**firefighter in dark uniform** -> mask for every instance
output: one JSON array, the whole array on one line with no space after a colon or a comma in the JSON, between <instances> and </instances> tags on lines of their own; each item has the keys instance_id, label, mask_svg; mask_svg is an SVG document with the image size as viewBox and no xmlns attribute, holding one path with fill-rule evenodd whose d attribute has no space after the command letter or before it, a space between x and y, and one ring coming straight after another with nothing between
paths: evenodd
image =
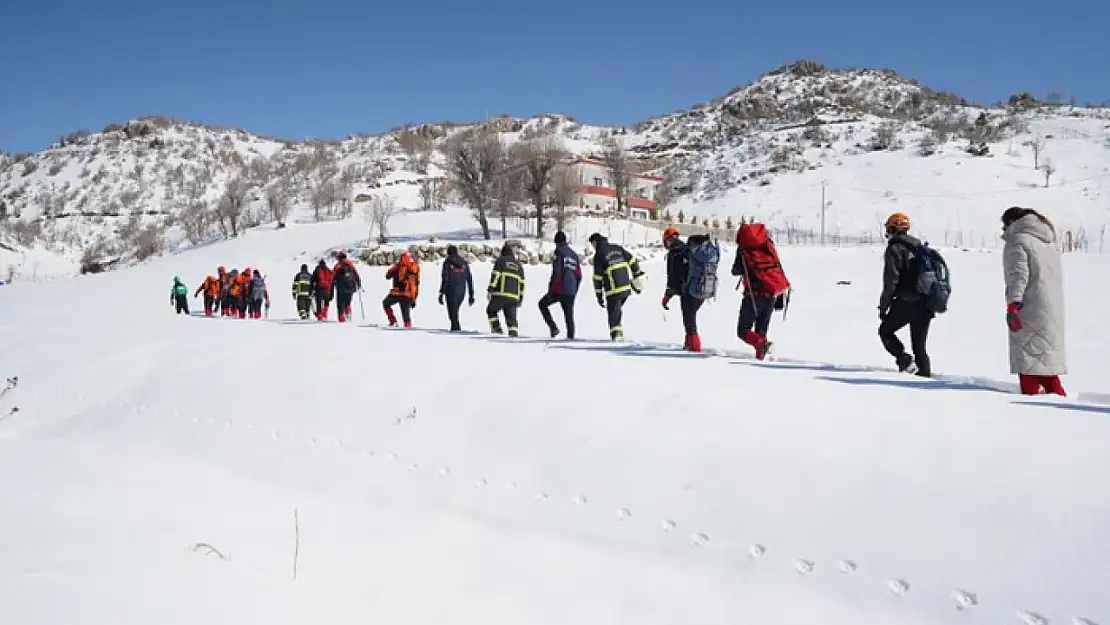
<instances>
[{"instance_id":1,"label":"firefighter in dark uniform","mask_svg":"<svg viewBox=\"0 0 1110 625\"><path fill-rule=\"evenodd\" d=\"M500 256L494 264L487 292L488 305L486 311L491 331L496 334L503 334L498 314L504 312L508 335L512 337L518 336L517 313L523 297L525 282L523 267L515 257L511 246L507 244L502 247Z\"/></svg>"},{"instance_id":2,"label":"firefighter in dark uniform","mask_svg":"<svg viewBox=\"0 0 1110 625\"><path fill-rule=\"evenodd\" d=\"M589 242L595 248L593 278L595 294L599 305L607 310L608 322L612 341L619 341L623 339L623 330L621 324L623 306L632 292L641 293L644 273L635 259L623 246L611 243L601 233L594 233L589 238Z\"/></svg>"},{"instance_id":3,"label":"firefighter in dark uniform","mask_svg":"<svg viewBox=\"0 0 1110 625\"><path fill-rule=\"evenodd\" d=\"M313 288L313 276L308 270L307 264L302 264L299 272L294 277L292 285L292 295L296 304L298 315L300 319L305 320L309 318L311 312Z\"/></svg>"}]
</instances>

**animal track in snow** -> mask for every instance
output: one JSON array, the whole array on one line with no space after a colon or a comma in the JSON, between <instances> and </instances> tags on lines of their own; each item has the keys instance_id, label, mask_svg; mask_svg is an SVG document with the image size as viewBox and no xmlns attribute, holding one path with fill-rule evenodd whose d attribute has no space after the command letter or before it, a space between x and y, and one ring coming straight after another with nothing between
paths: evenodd
<instances>
[{"instance_id":1,"label":"animal track in snow","mask_svg":"<svg viewBox=\"0 0 1110 625\"><path fill-rule=\"evenodd\" d=\"M506 489L510 490L514 490L518 487L517 486L516 482L514 482L510 481L505 484Z\"/></svg>"},{"instance_id":2,"label":"animal track in snow","mask_svg":"<svg viewBox=\"0 0 1110 625\"><path fill-rule=\"evenodd\" d=\"M951 598L955 601L957 610L963 610L978 605L978 600L976 594L958 589L956 589L951 592Z\"/></svg>"},{"instance_id":3,"label":"animal track in snow","mask_svg":"<svg viewBox=\"0 0 1110 625\"><path fill-rule=\"evenodd\" d=\"M617 511L618 520L625 520L631 518L632 514L628 508L622 508Z\"/></svg>"},{"instance_id":4,"label":"animal track in snow","mask_svg":"<svg viewBox=\"0 0 1110 625\"><path fill-rule=\"evenodd\" d=\"M803 575L807 575L815 570L815 563L811 561L803 559L795 561L795 569L798 574Z\"/></svg>"},{"instance_id":5,"label":"animal track in snow","mask_svg":"<svg viewBox=\"0 0 1110 625\"><path fill-rule=\"evenodd\" d=\"M474 486L475 488L480 489L485 488L488 482L485 478L480 478L475 482Z\"/></svg>"},{"instance_id":6,"label":"animal track in snow","mask_svg":"<svg viewBox=\"0 0 1110 625\"><path fill-rule=\"evenodd\" d=\"M692 537L693 544L698 547L702 547L708 544L710 539L708 535L704 533L695 533Z\"/></svg>"},{"instance_id":7,"label":"animal track in snow","mask_svg":"<svg viewBox=\"0 0 1110 625\"><path fill-rule=\"evenodd\" d=\"M450 475L451 471L450 467L444 467L440 469L439 470L439 474L445 476Z\"/></svg>"},{"instance_id":8,"label":"animal track in snow","mask_svg":"<svg viewBox=\"0 0 1110 625\"><path fill-rule=\"evenodd\" d=\"M550 497L546 493L540 492L542 493L538 493L535 497L536 502L546 502L549 498Z\"/></svg>"},{"instance_id":9,"label":"animal track in snow","mask_svg":"<svg viewBox=\"0 0 1110 625\"><path fill-rule=\"evenodd\" d=\"M676 522L670 519L664 519L662 522L662 529L669 532L674 530L676 527Z\"/></svg>"},{"instance_id":10,"label":"animal track in snow","mask_svg":"<svg viewBox=\"0 0 1110 625\"><path fill-rule=\"evenodd\" d=\"M909 591L909 584L905 580L895 579L888 582L888 587L895 595L903 595Z\"/></svg>"},{"instance_id":11,"label":"animal track in snow","mask_svg":"<svg viewBox=\"0 0 1110 625\"><path fill-rule=\"evenodd\" d=\"M583 495L577 495L574 499L575 503L579 505L583 505L587 503L589 503L588 502L587 498Z\"/></svg>"},{"instance_id":12,"label":"animal track in snow","mask_svg":"<svg viewBox=\"0 0 1110 625\"><path fill-rule=\"evenodd\" d=\"M1098 625L1095 622L1085 618L1077 617L1073 621L1073 625Z\"/></svg>"},{"instance_id":13,"label":"animal track in snow","mask_svg":"<svg viewBox=\"0 0 1110 625\"><path fill-rule=\"evenodd\" d=\"M390 452L389 457L391 461L397 461L399 458L398 454L395 452Z\"/></svg>"},{"instance_id":14,"label":"animal track in snow","mask_svg":"<svg viewBox=\"0 0 1110 625\"><path fill-rule=\"evenodd\" d=\"M766 549L763 545L759 544L752 544L748 550L750 557L757 558L761 557L766 553Z\"/></svg>"},{"instance_id":15,"label":"animal track in snow","mask_svg":"<svg viewBox=\"0 0 1110 625\"><path fill-rule=\"evenodd\" d=\"M1048 620L1044 617L1034 612L1022 611L1019 610L1017 614L1018 618L1028 625L1048 625Z\"/></svg>"},{"instance_id":16,"label":"animal track in snow","mask_svg":"<svg viewBox=\"0 0 1110 625\"><path fill-rule=\"evenodd\" d=\"M849 560L842 560L839 564L839 569L842 573L850 575L855 573L858 568L857 564L853 561Z\"/></svg>"}]
</instances>

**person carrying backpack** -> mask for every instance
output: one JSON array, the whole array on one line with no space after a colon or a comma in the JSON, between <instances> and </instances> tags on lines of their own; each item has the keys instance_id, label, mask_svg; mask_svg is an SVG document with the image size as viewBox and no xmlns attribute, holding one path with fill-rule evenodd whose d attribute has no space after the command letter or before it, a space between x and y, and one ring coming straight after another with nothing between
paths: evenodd
<instances>
[{"instance_id":1,"label":"person carrying backpack","mask_svg":"<svg viewBox=\"0 0 1110 625\"><path fill-rule=\"evenodd\" d=\"M270 303L267 286L263 277L258 269L254 269L251 279L249 306L248 314L251 319L261 319L263 316L263 307L268 311L270 307Z\"/></svg>"},{"instance_id":2,"label":"person carrying backpack","mask_svg":"<svg viewBox=\"0 0 1110 625\"><path fill-rule=\"evenodd\" d=\"M740 339L754 348L756 358L763 361L771 352L774 343L768 340L769 326L774 310L785 310L790 284L783 269L775 246L763 223L741 223L736 235L737 251L731 274L740 277L744 288L742 303L738 319L737 334Z\"/></svg>"},{"instance_id":3,"label":"person carrying backpack","mask_svg":"<svg viewBox=\"0 0 1110 625\"><path fill-rule=\"evenodd\" d=\"M338 252L337 257L337 262L332 271L333 275L333 286L337 306L338 322L343 323L351 316L351 305L354 294L362 289L361 279L353 263L347 256L345 252Z\"/></svg>"},{"instance_id":4,"label":"person carrying backpack","mask_svg":"<svg viewBox=\"0 0 1110 625\"><path fill-rule=\"evenodd\" d=\"M234 305L237 316L241 319L246 318L250 306L251 292L251 288L253 280L253 274L250 267L246 267L238 276L238 297Z\"/></svg>"},{"instance_id":5,"label":"person carrying backpack","mask_svg":"<svg viewBox=\"0 0 1110 625\"><path fill-rule=\"evenodd\" d=\"M311 286L314 297L315 311L315 316L317 320L323 321L327 319L328 312L332 298L333 284L333 273L327 265L325 260L321 259L319 262L312 275Z\"/></svg>"},{"instance_id":6,"label":"person carrying backpack","mask_svg":"<svg viewBox=\"0 0 1110 625\"><path fill-rule=\"evenodd\" d=\"M450 325L450 331L455 332L461 331L461 325L459 319L459 310L465 297L469 295L469 305L473 306L475 302L473 280L469 264L459 253L458 248L454 245L448 245L447 250L447 256L442 265L441 278L438 300L440 305L446 304Z\"/></svg>"},{"instance_id":7,"label":"person carrying backpack","mask_svg":"<svg viewBox=\"0 0 1110 625\"><path fill-rule=\"evenodd\" d=\"M931 362L927 350L927 341L930 325L936 313L944 311L945 305L930 304L930 300L923 291L923 264L928 259L930 268L939 255L909 234L910 220L905 214L897 212L890 215L885 223L885 232L888 242L884 255L883 286L878 306L880 322L878 333L884 349L894 358L899 371L931 378ZM895 334L908 325L910 329L912 355L906 352L904 344ZM947 272L944 268L942 277L929 273L928 282L935 283L939 279L947 280Z\"/></svg>"},{"instance_id":8,"label":"person carrying backpack","mask_svg":"<svg viewBox=\"0 0 1110 625\"><path fill-rule=\"evenodd\" d=\"M195 298L203 292L204 296L204 310L205 316L212 316L213 312L213 306L217 303L220 290L219 278L210 275L206 277L203 282L194 293L193 296Z\"/></svg>"},{"instance_id":9,"label":"person carrying backpack","mask_svg":"<svg viewBox=\"0 0 1110 625\"><path fill-rule=\"evenodd\" d=\"M582 276L579 257L567 243L565 232L557 231L554 236L555 250L552 263L552 272L547 292L539 301L538 306L552 338L557 337L560 331L548 308L557 302L562 309L567 331L567 338L573 340L575 336L574 304Z\"/></svg>"},{"instance_id":10,"label":"person carrying backpack","mask_svg":"<svg viewBox=\"0 0 1110 625\"><path fill-rule=\"evenodd\" d=\"M310 309L312 305L312 274L309 273L307 264L302 264L298 273L294 276L292 286L292 294L297 310L299 319L308 320L310 313Z\"/></svg>"},{"instance_id":11,"label":"person carrying backpack","mask_svg":"<svg viewBox=\"0 0 1110 625\"><path fill-rule=\"evenodd\" d=\"M622 341L624 336L622 326L623 306L632 292L639 294L642 290L644 274L635 258L625 249L619 245L610 243L606 237L596 232L588 238L595 251L593 262L593 279L595 293L599 306L606 308L611 341Z\"/></svg>"},{"instance_id":12,"label":"person carrying backpack","mask_svg":"<svg viewBox=\"0 0 1110 625\"><path fill-rule=\"evenodd\" d=\"M1004 238L1003 262L1006 302L1006 320L1009 331L1009 357L1011 373L1018 375L1021 394L1036 395L1043 389L1045 393L1067 396L1059 377L1067 373L1066 356L1066 306L1063 283L1062 259L1055 228L1047 217L1032 209L1011 206L1003 214Z\"/></svg>"},{"instance_id":13,"label":"person carrying backpack","mask_svg":"<svg viewBox=\"0 0 1110 625\"><path fill-rule=\"evenodd\" d=\"M188 300L188 289L178 276L175 276L173 286L171 287L170 300L170 304L176 308L176 313L180 314L184 313L189 315Z\"/></svg>"},{"instance_id":14,"label":"person carrying backpack","mask_svg":"<svg viewBox=\"0 0 1110 625\"><path fill-rule=\"evenodd\" d=\"M693 235L684 244L676 228L670 227L663 233L663 245L668 251L666 259L667 282L662 302L663 309L669 310L669 302L677 294L680 298L680 307L684 329L683 349L692 352L701 352L701 344L696 317L703 302L716 296L717 278L717 268L720 256L719 247L706 235Z\"/></svg>"},{"instance_id":15,"label":"person carrying backpack","mask_svg":"<svg viewBox=\"0 0 1110 625\"><path fill-rule=\"evenodd\" d=\"M523 266L516 260L512 247L506 243L492 269L490 282L487 288L487 304L486 312L491 331L496 334L503 334L498 314L504 312L509 337L518 337L517 313L524 294L525 281Z\"/></svg>"},{"instance_id":16,"label":"person carrying backpack","mask_svg":"<svg viewBox=\"0 0 1110 625\"><path fill-rule=\"evenodd\" d=\"M411 328L411 309L416 307L419 290L419 266L411 257L409 253L406 251L401 253L397 262L387 270L385 277L392 280L392 287L388 295L383 299L382 306L391 327L397 325L397 320L392 308L395 304L400 306L404 328Z\"/></svg>"},{"instance_id":17,"label":"person carrying backpack","mask_svg":"<svg viewBox=\"0 0 1110 625\"><path fill-rule=\"evenodd\" d=\"M219 290L214 308L222 316L227 316L229 304L228 289L229 278L225 266L218 266L217 275L219 286Z\"/></svg>"}]
</instances>

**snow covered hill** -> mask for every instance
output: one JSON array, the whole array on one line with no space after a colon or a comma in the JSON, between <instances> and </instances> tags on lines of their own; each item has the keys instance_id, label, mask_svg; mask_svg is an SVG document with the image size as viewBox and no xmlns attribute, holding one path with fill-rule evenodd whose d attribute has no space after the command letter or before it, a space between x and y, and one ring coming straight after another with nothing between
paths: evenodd
<instances>
[{"instance_id":1,"label":"snow covered hill","mask_svg":"<svg viewBox=\"0 0 1110 625\"><path fill-rule=\"evenodd\" d=\"M428 263L413 330L386 330L378 302L388 289L380 268L363 266L365 320L349 325L295 322L288 282L301 263L363 233L355 219L262 230L125 269L42 284L18 283L0 289L0 373L19 379L0 399L0 622L32 625L266 622L277 625L365 623L735 623L1110 624L1110 548L1104 537L1110 518L1110 435L1105 290L1087 288L1106 274L1107 260L1095 255L1067 255L1070 399L1018 397L1008 376L998 253L948 250L955 288L950 312L936 320L932 334L935 381L895 375L874 331L880 250L783 247L783 260L797 288L787 319L776 317L771 330L782 362L755 362L733 336L738 296L726 288L700 318L708 354L681 353L679 313L661 311L662 262L647 260L648 291L630 301L624 325L631 344L608 343L604 316L586 292L577 302L580 342L548 341L535 306L548 270L530 266L519 340L490 337L481 305L463 310L466 335L445 334L445 313L435 302L436 264ZM173 274L194 286L218 265L261 267L275 302L267 321L175 316L167 300ZM395 225L396 237L420 240L464 222L465 212L402 214ZM488 265L475 265L478 288L488 279Z\"/></svg>"},{"instance_id":2,"label":"snow covered hill","mask_svg":"<svg viewBox=\"0 0 1110 625\"><path fill-rule=\"evenodd\" d=\"M829 241L876 237L880 220L895 209L911 213L919 231L935 243L990 248L996 245L999 213L1010 205L1034 205L1052 216L1083 250L1103 251L1110 207L1110 109L1042 104L1027 94L1016 94L1007 102L986 108L931 89L886 70L836 70L803 60L778 69L709 103L624 128L595 127L559 114L521 119L501 117L485 122L508 144L554 136L574 155L598 155L605 140L616 140L636 159L638 169L664 174L671 193L660 220L711 224L752 217L812 240L823 228ZM445 184L450 168L441 149L452 136L476 128L475 124L429 123L377 135L297 142L256 136L248 132L152 117L106 128L100 133L75 132L38 154L0 155L0 280L75 273L82 259L131 262L238 234L239 230L279 222L342 219L363 208L355 199L381 193L394 197L400 210L459 203Z\"/></svg>"}]
</instances>

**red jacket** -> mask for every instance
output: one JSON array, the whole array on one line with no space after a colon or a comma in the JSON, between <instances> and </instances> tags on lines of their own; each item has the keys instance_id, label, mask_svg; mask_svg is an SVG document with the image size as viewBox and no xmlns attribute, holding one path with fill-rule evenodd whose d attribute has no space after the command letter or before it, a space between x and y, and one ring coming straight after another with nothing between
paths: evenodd
<instances>
[{"instance_id":1,"label":"red jacket","mask_svg":"<svg viewBox=\"0 0 1110 625\"><path fill-rule=\"evenodd\" d=\"M738 246L736 259L732 268L732 276L742 276L746 293L753 297L776 297L784 293L791 287L783 269L776 249L763 224L754 223L741 225L737 232L736 241Z\"/></svg>"}]
</instances>

